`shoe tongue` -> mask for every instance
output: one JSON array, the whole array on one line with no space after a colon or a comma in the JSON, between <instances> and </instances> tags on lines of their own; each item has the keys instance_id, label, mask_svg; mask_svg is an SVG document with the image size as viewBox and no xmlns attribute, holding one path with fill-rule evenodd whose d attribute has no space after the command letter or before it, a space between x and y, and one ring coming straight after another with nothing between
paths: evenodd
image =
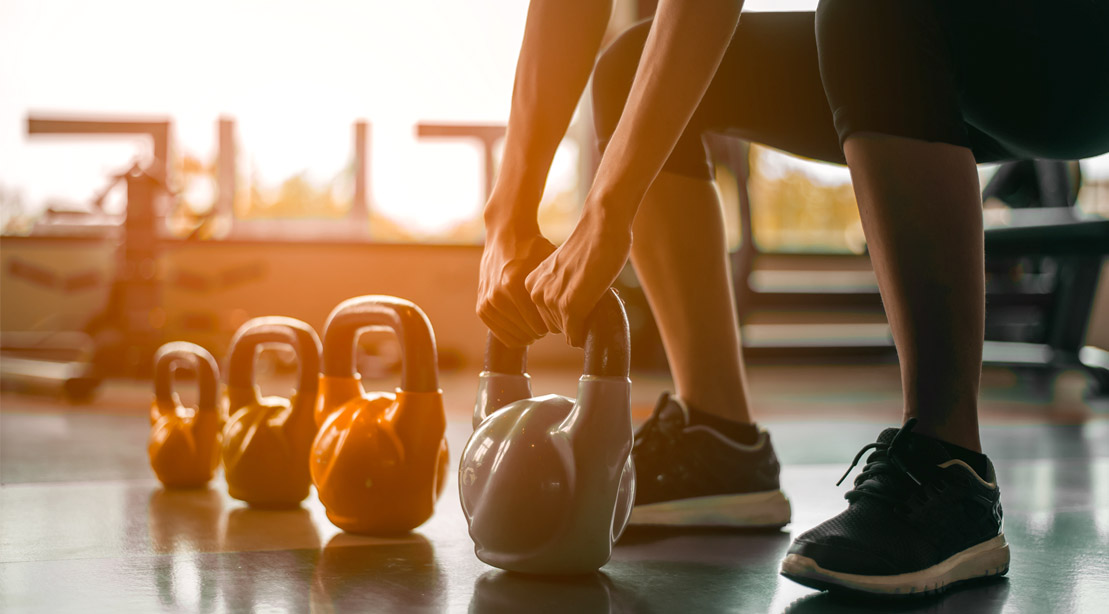
<instances>
[{"instance_id":1,"label":"shoe tongue","mask_svg":"<svg viewBox=\"0 0 1109 614\"><path fill-rule=\"evenodd\" d=\"M924 463L930 465L936 465L951 459L951 455L939 440L913 432L904 435L905 443L901 448L901 455L903 459L910 460L915 463ZM887 428L880 433L877 442L889 445L902 429L894 428Z\"/></svg>"},{"instance_id":2,"label":"shoe tongue","mask_svg":"<svg viewBox=\"0 0 1109 614\"><path fill-rule=\"evenodd\" d=\"M683 426L688 425L689 421L688 411L684 406L677 398L670 396L667 400L665 405L659 412L658 417L660 421L668 423L677 423Z\"/></svg>"},{"instance_id":3,"label":"shoe tongue","mask_svg":"<svg viewBox=\"0 0 1109 614\"><path fill-rule=\"evenodd\" d=\"M950 455L939 441L923 435L910 432L902 436L906 440L900 446L899 456L900 461L906 463L912 472L919 472L918 479L922 479L929 469L951 458ZM878 443L890 445L902 429L896 428L887 428L881 432L877 439ZM871 479L891 486L901 482L888 474L876 475Z\"/></svg>"},{"instance_id":4,"label":"shoe tongue","mask_svg":"<svg viewBox=\"0 0 1109 614\"><path fill-rule=\"evenodd\" d=\"M939 440L921 434L911 433L909 436L908 454L913 456L918 462L937 465L952 459L952 456Z\"/></svg>"},{"instance_id":5,"label":"shoe tongue","mask_svg":"<svg viewBox=\"0 0 1109 614\"><path fill-rule=\"evenodd\" d=\"M877 442L888 445L892 442L894 438L901 429L895 428L887 428L882 431L878 437Z\"/></svg>"}]
</instances>

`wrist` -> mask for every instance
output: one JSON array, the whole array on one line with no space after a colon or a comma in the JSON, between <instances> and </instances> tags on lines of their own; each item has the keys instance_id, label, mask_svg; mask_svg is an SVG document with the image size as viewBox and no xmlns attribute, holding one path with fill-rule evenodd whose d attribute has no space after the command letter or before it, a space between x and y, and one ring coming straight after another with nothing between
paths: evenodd
<instances>
[{"instance_id":1,"label":"wrist","mask_svg":"<svg viewBox=\"0 0 1109 614\"><path fill-rule=\"evenodd\" d=\"M535 214L523 210L506 207L495 207L488 205L484 213L484 224L487 238L493 238L504 237L518 240L533 236L537 236L541 234Z\"/></svg>"},{"instance_id":2,"label":"wrist","mask_svg":"<svg viewBox=\"0 0 1109 614\"><path fill-rule=\"evenodd\" d=\"M599 194L594 189L587 197L582 210L582 219L598 226L605 234L622 235L631 233L636 212L638 208L638 202L630 199L617 198L610 194Z\"/></svg>"},{"instance_id":3,"label":"wrist","mask_svg":"<svg viewBox=\"0 0 1109 614\"><path fill-rule=\"evenodd\" d=\"M539 234L538 209L541 192L537 193L532 190L506 188L503 182L498 181L483 211L483 221L487 233L512 232L519 235L532 234Z\"/></svg>"}]
</instances>

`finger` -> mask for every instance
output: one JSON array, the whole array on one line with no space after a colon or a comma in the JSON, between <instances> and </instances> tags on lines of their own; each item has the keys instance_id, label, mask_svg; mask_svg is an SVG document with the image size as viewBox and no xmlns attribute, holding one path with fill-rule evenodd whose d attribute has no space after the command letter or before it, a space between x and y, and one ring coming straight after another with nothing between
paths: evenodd
<instances>
[{"instance_id":1,"label":"finger","mask_svg":"<svg viewBox=\"0 0 1109 614\"><path fill-rule=\"evenodd\" d=\"M566 325L566 335L568 343L575 347L582 348L584 347L588 330L586 326L586 319L575 316L568 315Z\"/></svg>"},{"instance_id":2,"label":"finger","mask_svg":"<svg viewBox=\"0 0 1109 614\"><path fill-rule=\"evenodd\" d=\"M521 317L522 321L530 330L537 340L546 334L549 330L530 295L525 292L516 292L511 295L511 299Z\"/></svg>"},{"instance_id":3,"label":"finger","mask_svg":"<svg viewBox=\"0 0 1109 614\"><path fill-rule=\"evenodd\" d=\"M510 328L513 334L525 341L525 346L539 339L547 333L547 329L542 326L540 331L535 331L533 325L525 318L512 295L506 291L495 294L492 299L492 303L501 320ZM529 296L525 301L530 308L536 309ZM539 322L542 323L542 319L538 318Z\"/></svg>"},{"instance_id":4,"label":"finger","mask_svg":"<svg viewBox=\"0 0 1109 614\"><path fill-rule=\"evenodd\" d=\"M533 296L534 304L546 328L551 332L558 333L562 333L562 327L559 321L557 312L543 300L541 294L537 292L537 294ZM534 300L538 296L540 300Z\"/></svg>"},{"instance_id":5,"label":"finger","mask_svg":"<svg viewBox=\"0 0 1109 614\"><path fill-rule=\"evenodd\" d=\"M499 310L491 303L487 302L479 308L478 315L489 330L503 343L511 347L519 347L527 345L533 340L516 326Z\"/></svg>"},{"instance_id":6,"label":"finger","mask_svg":"<svg viewBox=\"0 0 1109 614\"><path fill-rule=\"evenodd\" d=\"M511 348L517 348L529 345L529 341L510 329L496 322L493 326L489 326L489 331L504 345Z\"/></svg>"},{"instance_id":7,"label":"finger","mask_svg":"<svg viewBox=\"0 0 1109 614\"><path fill-rule=\"evenodd\" d=\"M543 265L541 265L528 274L525 278L524 283L524 288L535 304L539 302L535 300L536 296L536 288L539 284L541 275L540 270Z\"/></svg>"},{"instance_id":8,"label":"finger","mask_svg":"<svg viewBox=\"0 0 1109 614\"><path fill-rule=\"evenodd\" d=\"M527 345L526 341L503 325L501 321L494 319L483 320L491 333L506 346L514 348Z\"/></svg>"},{"instance_id":9,"label":"finger","mask_svg":"<svg viewBox=\"0 0 1109 614\"><path fill-rule=\"evenodd\" d=\"M542 264L540 267L530 273L525 280L525 289L527 290L532 303L535 307L538 314L543 322L546 329L551 332L560 333L561 327L554 312L546 302L543 290L543 276L541 272Z\"/></svg>"},{"instance_id":10,"label":"finger","mask_svg":"<svg viewBox=\"0 0 1109 614\"><path fill-rule=\"evenodd\" d=\"M489 331L501 344L510 349L515 349L525 347L531 344L522 341L518 338L506 335L503 331L498 331L490 327Z\"/></svg>"}]
</instances>

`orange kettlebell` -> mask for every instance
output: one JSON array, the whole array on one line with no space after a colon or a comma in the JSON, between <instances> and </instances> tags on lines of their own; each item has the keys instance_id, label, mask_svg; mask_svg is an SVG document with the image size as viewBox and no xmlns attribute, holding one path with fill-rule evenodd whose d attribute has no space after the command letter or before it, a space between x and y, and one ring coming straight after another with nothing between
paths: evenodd
<instances>
[{"instance_id":1,"label":"orange kettlebell","mask_svg":"<svg viewBox=\"0 0 1109 614\"><path fill-rule=\"evenodd\" d=\"M148 450L151 465L158 479L168 488L194 488L204 486L212 478L219 463L219 440L220 422L217 406L219 376L217 363L208 351L195 344L183 342L171 342L160 347L155 356L154 397L150 411L151 427ZM175 373L179 368L194 371L198 380L199 396L196 411L183 407L177 394L173 389Z\"/></svg>"},{"instance_id":2,"label":"orange kettlebell","mask_svg":"<svg viewBox=\"0 0 1109 614\"><path fill-rule=\"evenodd\" d=\"M227 390L229 405L229 418L224 430L222 456L230 495L253 506L268 508L295 507L308 496L311 482L308 470L308 454L316 431L313 410L317 400L320 341L314 330L303 322L289 317L270 316L251 319L240 327L232 340L228 367ZM254 381L254 362L262 344L281 344L294 348L299 364L298 384L292 398L262 397Z\"/></svg>"},{"instance_id":3,"label":"orange kettlebell","mask_svg":"<svg viewBox=\"0 0 1109 614\"><path fill-rule=\"evenodd\" d=\"M363 296L344 301L331 312L325 330L320 400L316 415L321 425L311 450L311 475L329 519L340 528L353 533L384 535L406 532L425 522L432 514L446 481L448 458L442 391L438 388L437 355L432 327L425 314L412 302L388 296ZM402 354L401 386L393 393L364 393L354 362L355 343L360 330L382 328L394 331L399 338Z\"/></svg>"}]
</instances>

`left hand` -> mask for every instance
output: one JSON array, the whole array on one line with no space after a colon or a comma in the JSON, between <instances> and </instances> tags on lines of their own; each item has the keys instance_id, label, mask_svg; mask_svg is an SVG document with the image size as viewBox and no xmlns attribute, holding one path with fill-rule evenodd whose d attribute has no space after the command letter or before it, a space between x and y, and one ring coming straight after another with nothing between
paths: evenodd
<instances>
[{"instance_id":1,"label":"left hand","mask_svg":"<svg viewBox=\"0 0 1109 614\"><path fill-rule=\"evenodd\" d=\"M632 241L631 224L606 218L604 209L587 204L585 210L568 239L527 276L525 286L548 328L556 332L565 332L569 343L577 347L583 347L586 339L586 320L604 293L613 283L627 262Z\"/></svg>"}]
</instances>

